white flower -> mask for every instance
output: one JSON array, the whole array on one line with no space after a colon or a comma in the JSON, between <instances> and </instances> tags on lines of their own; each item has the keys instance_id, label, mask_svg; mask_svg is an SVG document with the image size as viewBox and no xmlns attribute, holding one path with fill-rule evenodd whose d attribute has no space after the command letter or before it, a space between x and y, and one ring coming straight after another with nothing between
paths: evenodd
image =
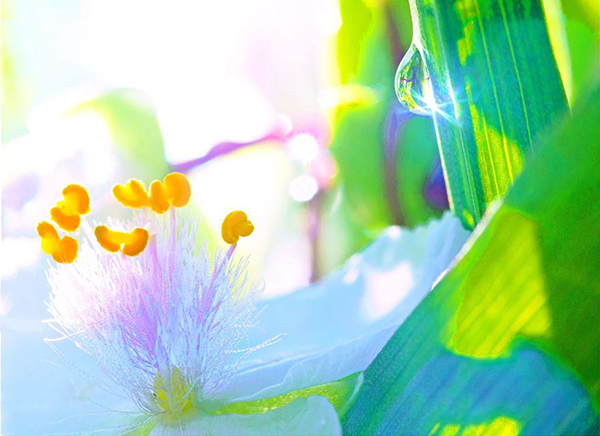
<instances>
[{"instance_id":1,"label":"white flower","mask_svg":"<svg viewBox=\"0 0 600 436\"><path fill-rule=\"evenodd\" d=\"M47 433L125 434L131 431L153 435L340 434L339 415L360 386L361 375L351 376L365 369L397 328L412 312L460 249L469 234L450 215L415 230L391 228L361 254L352 257L345 266L320 283L266 303L260 301L260 288L247 283L244 272L247 260L234 258L235 237L248 232L245 215L235 215L222 233L232 248L213 256L202 247L197 222L172 207L165 215L140 214L132 224L112 222L106 227L112 233L87 231L88 241L81 242L76 261L50 269L52 324L96 362L114 383L107 390L125 392L132 407L127 408L127 400L97 405L97 411L86 415L75 412L49 429ZM128 244L134 244L133 227L147 231L147 242L133 250L138 256L127 256ZM71 414L59 401L45 407L56 408L55 416ZM89 426L80 426L83 415Z\"/></svg>"},{"instance_id":2,"label":"white flower","mask_svg":"<svg viewBox=\"0 0 600 436\"><path fill-rule=\"evenodd\" d=\"M227 252L217 251L214 256L198 245L201 238L198 223L183 215L185 211L173 211L165 216L137 216L137 223L155 230L143 252L134 257L107 252L94 239L93 233L80 247L77 259L71 264L59 264L48 271L52 291L49 308L55 328L96 360L113 381L122 386L139 409L149 416L177 419L177 415L196 407L208 407L235 373L241 359L266 343L251 347L241 344L248 329L255 325L255 305L261 295L261 288L247 283L245 272L247 259L236 260L231 249ZM114 222L108 227L125 232L136 225Z\"/></svg>"}]
</instances>

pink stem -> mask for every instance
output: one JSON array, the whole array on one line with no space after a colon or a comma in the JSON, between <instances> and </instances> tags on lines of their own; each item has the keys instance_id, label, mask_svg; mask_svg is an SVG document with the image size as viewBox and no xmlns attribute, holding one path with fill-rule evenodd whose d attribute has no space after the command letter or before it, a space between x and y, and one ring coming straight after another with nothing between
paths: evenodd
<instances>
[{"instance_id":1,"label":"pink stem","mask_svg":"<svg viewBox=\"0 0 600 436\"><path fill-rule=\"evenodd\" d=\"M287 138L290 134L283 134L277 131L274 131L258 139L247 142L226 142L220 143L214 146L203 156L198 158L172 165L172 169L177 172L186 173L197 167L202 165L214 159L231 153L235 151L271 140L280 143Z\"/></svg>"}]
</instances>

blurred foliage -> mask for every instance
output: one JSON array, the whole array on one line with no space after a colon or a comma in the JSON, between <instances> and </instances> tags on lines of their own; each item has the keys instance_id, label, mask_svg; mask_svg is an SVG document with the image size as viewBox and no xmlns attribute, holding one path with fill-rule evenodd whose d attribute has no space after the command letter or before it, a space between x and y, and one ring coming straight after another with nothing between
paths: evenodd
<instances>
[{"instance_id":1,"label":"blurred foliage","mask_svg":"<svg viewBox=\"0 0 600 436\"><path fill-rule=\"evenodd\" d=\"M419 117L408 121L405 126L401 129L398 140L400 145L398 155L397 169L399 176L397 189L401 204L401 208L405 215L407 222L410 226L426 222L434 216L438 216L439 211L432 207L431 200L426 197L424 190L428 178L435 167L435 163L439 162L439 155L438 148L434 146L436 141L435 134L430 119Z\"/></svg>"},{"instance_id":2,"label":"blurred foliage","mask_svg":"<svg viewBox=\"0 0 600 436\"><path fill-rule=\"evenodd\" d=\"M390 129L389 120L399 108L393 89L393 79L397 65L409 43L412 30L407 2L403 0L384 2L368 2L361 0L340 0L342 24L337 37L337 58L341 89L353 96L337 107L334 122L331 149L338 165L340 191L337 216L343 215L343 233L348 240L342 259L359 250L385 227L394 224L402 224L412 227L441 214L424 197L424 186L438 159L433 128L429 119L412 119L398 130ZM390 200L386 185L386 142L391 140L398 149L391 167L395 172L395 199Z\"/></svg>"},{"instance_id":3,"label":"blurred foliage","mask_svg":"<svg viewBox=\"0 0 600 436\"><path fill-rule=\"evenodd\" d=\"M562 5L572 72L573 82L572 96L571 101L582 95L586 94L590 89L600 70L600 2L593 0L563 0Z\"/></svg>"},{"instance_id":4,"label":"blurred foliage","mask_svg":"<svg viewBox=\"0 0 600 436\"><path fill-rule=\"evenodd\" d=\"M396 333L365 374L365 382L357 400L344 417L344 434L444 434L449 425L457 431L489 426L501 419L515 431L508 434L599 434L598 417L600 318L600 236L597 231L600 220L600 170L598 166L600 135L600 87L596 87L586 100L574 110L573 115L527 164L523 173L494 215L482 227L466 253Z\"/></svg>"},{"instance_id":5,"label":"blurred foliage","mask_svg":"<svg viewBox=\"0 0 600 436\"><path fill-rule=\"evenodd\" d=\"M337 37L337 59L340 77L340 82L343 84L349 83L357 73L358 66L361 50L361 46L372 24L373 18L373 14L365 2L359 1L340 0L339 5L342 18L342 24Z\"/></svg>"},{"instance_id":6,"label":"blurred foliage","mask_svg":"<svg viewBox=\"0 0 600 436\"><path fill-rule=\"evenodd\" d=\"M142 92L130 89L116 89L107 92L95 98L80 104L70 109L69 113L75 114L83 111L92 110L101 116L108 126L115 149L125 167L132 171L128 176L146 180L162 178L170 170L165 157L163 139L154 108Z\"/></svg>"}]
</instances>

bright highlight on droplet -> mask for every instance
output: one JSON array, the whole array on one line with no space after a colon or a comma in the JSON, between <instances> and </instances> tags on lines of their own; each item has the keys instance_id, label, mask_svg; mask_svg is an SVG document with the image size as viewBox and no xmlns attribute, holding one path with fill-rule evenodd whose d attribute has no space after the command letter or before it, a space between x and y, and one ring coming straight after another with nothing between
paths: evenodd
<instances>
[{"instance_id":1,"label":"bright highlight on droplet","mask_svg":"<svg viewBox=\"0 0 600 436\"><path fill-rule=\"evenodd\" d=\"M440 111L440 110L435 99L432 86L428 85L430 86L424 86L423 89L423 101L428 108L430 109L432 113L436 113Z\"/></svg>"},{"instance_id":2,"label":"bright highlight on droplet","mask_svg":"<svg viewBox=\"0 0 600 436\"><path fill-rule=\"evenodd\" d=\"M315 196L318 191L318 185L317 181L313 177L306 175L300 175L291 181L289 188L289 192L292 197L295 201L301 202L305 202L311 200Z\"/></svg>"},{"instance_id":3,"label":"bright highlight on droplet","mask_svg":"<svg viewBox=\"0 0 600 436\"><path fill-rule=\"evenodd\" d=\"M309 134L304 133L293 136L287 144L289 150L293 157L305 164L309 163L318 156L320 147L315 137Z\"/></svg>"}]
</instances>

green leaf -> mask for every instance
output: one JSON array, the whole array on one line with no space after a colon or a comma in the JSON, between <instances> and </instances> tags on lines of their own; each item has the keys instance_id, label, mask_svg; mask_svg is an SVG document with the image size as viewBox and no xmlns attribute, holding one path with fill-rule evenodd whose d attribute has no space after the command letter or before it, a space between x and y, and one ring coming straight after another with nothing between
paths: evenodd
<instances>
[{"instance_id":1,"label":"green leaf","mask_svg":"<svg viewBox=\"0 0 600 436\"><path fill-rule=\"evenodd\" d=\"M284 406L294 401L299 398L307 398L314 395L325 397L334 407L338 413L343 413L347 410L350 401L356 393L362 381L362 373L355 373L343 378L343 379L290 392L274 397L252 401L237 402L231 403L221 408L213 413L218 415L227 414L262 414Z\"/></svg>"},{"instance_id":2,"label":"green leaf","mask_svg":"<svg viewBox=\"0 0 600 436\"><path fill-rule=\"evenodd\" d=\"M480 220L488 205L494 200L504 195L521 171L525 154L536 147L542 133L569 110L547 25L547 13L556 13L557 2L548 0L410 0L416 30L412 48L398 69L396 87L399 98L408 108L419 113L432 111L440 148L452 210L471 228Z\"/></svg>"},{"instance_id":3,"label":"green leaf","mask_svg":"<svg viewBox=\"0 0 600 436\"><path fill-rule=\"evenodd\" d=\"M385 177L384 172L385 166L383 144L384 127L389 108L393 101L393 78L395 67L383 11L376 8L369 9L369 27L353 37L355 41L350 41L344 32L346 23L352 23L356 16L343 13L366 7L362 0L346 0L340 4L342 14L343 24L338 37L338 53L353 53L356 64L355 71L351 77L354 87L346 86L353 99L338 108L330 146L339 169L339 180L342 186L344 204L358 229L379 230L388 226L393 220L386 198L384 185ZM357 248L361 247L370 239L364 235ZM340 69L343 80L345 70L349 68L341 64Z\"/></svg>"},{"instance_id":4,"label":"green leaf","mask_svg":"<svg viewBox=\"0 0 600 436\"><path fill-rule=\"evenodd\" d=\"M340 74L340 82L347 83L356 74L357 70L361 45L362 41L370 26L372 21L372 14L369 8L363 1L345 0L339 0L340 13L343 20L337 38L337 61Z\"/></svg>"},{"instance_id":5,"label":"green leaf","mask_svg":"<svg viewBox=\"0 0 600 436\"><path fill-rule=\"evenodd\" d=\"M579 16L569 17L567 10L565 10L566 18L566 27L573 79L572 96L576 98L586 94L589 90L590 86L598 75L600 67L600 46L598 36L598 26L587 27L582 23L586 18ZM589 11L584 10L579 13L586 16L588 20L598 19L598 12L593 10ZM565 8L574 6L577 2L566 2ZM592 2L589 5L591 9L596 2Z\"/></svg>"},{"instance_id":6,"label":"green leaf","mask_svg":"<svg viewBox=\"0 0 600 436\"><path fill-rule=\"evenodd\" d=\"M508 434L599 434L598 413L600 358L600 236L598 230L600 220L599 119L600 90L597 86L589 98L531 160L495 214L478 228L467 252L395 334L365 373L365 380L356 401L344 417L344 434L479 434L487 429L490 434L500 434L500 428Z\"/></svg>"}]
</instances>

